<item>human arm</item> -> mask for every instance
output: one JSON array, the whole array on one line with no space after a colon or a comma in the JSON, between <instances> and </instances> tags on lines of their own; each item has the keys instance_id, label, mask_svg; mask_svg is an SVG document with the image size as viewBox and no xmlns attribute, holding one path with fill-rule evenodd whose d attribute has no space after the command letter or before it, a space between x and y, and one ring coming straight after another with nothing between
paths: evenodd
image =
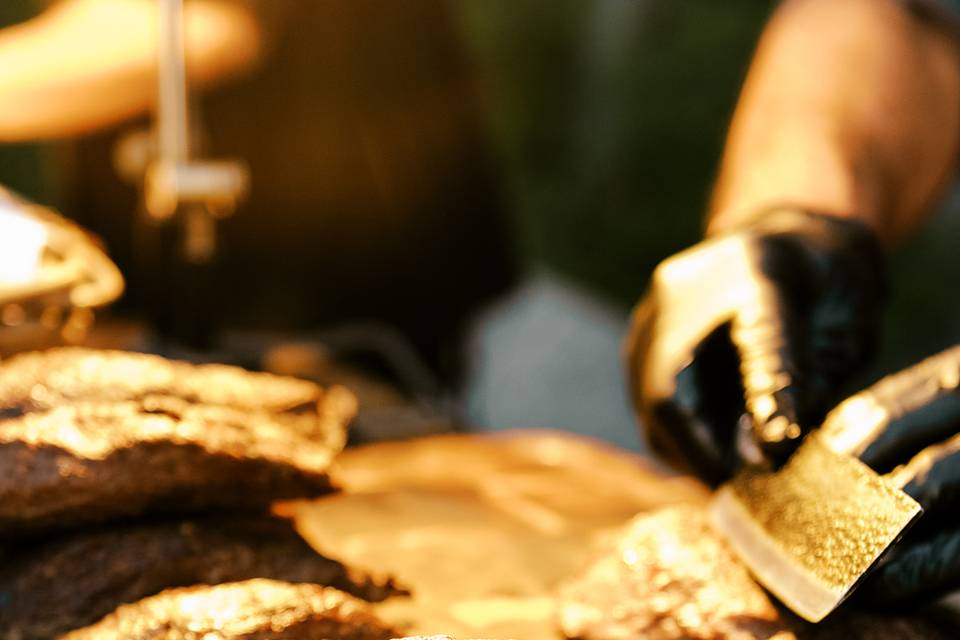
<instances>
[{"instance_id":1,"label":"human arm","mask_svg":"<svg viewBox=\"0 0 960 640\"><path fill-rule=\"evenodd\" d=\"M663 262L654 273L648 293L636 310L627 345L627 362L635 404L652 443L662 454L713 483L723 481L746 459L782 458L805 431L816 426L872 350L884 294L883 251L916 226L939 196L954 165L960 118L960 55L946 25L893 0L789 0L780 6L762 37L731 126L709 217L707 240Z\"/></svg>"},{"instance_id":2,"label":"human arm","mask_svg":"<svg viewBox=\"0 0 960 640\"><path fill-rule=\"evenodd\" d=\"M0 143L75 135L113 124L146 111L153 104L156 93L157 53L157 3L146 0L64 0L34 19L0 31ZM221 0L188 0L185 4L185 34L187 70L190 81L200 86L241 73L258 59L262 47L260 29L250 10L242 4Z\"/></svg>"},{"instance_id":3,"label":"human arm","mask_svg":"<svg viewBox=\"0 0 960 640\"><path fill-rule=\"evenodd\" d=\"M733 118L710 211L708 231L712 235L735 227L748 217L773 206L784 204L866 221L889 246L915 228L941 194L954 167L960 135L960 56L952 30L930 14L911 9L911 3L894 0L789 0L783 3L770 21L759 44Z\"/></svg>"}]
</instances>

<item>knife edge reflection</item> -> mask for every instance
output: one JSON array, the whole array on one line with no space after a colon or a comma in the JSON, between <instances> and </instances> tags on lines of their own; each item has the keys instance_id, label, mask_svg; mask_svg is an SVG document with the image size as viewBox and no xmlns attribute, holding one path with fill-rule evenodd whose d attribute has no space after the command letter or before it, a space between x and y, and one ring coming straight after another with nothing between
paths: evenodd
<instances>
[{"instance_id":1,"label":"knife edge reflection","mask_svg":"<svg viewBox=\"0 0 960 640\"><path fill-rule=\"evenodd\" d=\"M745 471L718 491L711 506L711 519L716 529L725 537L759 582L797 614L812 622L820 621L848 597L870 569L923 512L918 503L857 459L834 452L813 435L806 440L783 469L777 472Z\"/></svg>"}]
</instances>

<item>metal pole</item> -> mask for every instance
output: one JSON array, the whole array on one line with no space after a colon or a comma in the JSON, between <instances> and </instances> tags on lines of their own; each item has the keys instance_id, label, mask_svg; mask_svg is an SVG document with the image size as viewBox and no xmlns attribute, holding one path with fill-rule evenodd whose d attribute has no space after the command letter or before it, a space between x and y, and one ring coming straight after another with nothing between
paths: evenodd
<instances>
[{"instance_id":1,"label":"metal pole","mask_svg":"<svg viewBox=\"0 0 960 640\"><path fill-rule=\"evenodd\" d=\"M188 140L187 119L187 97L185 63L183 0L159 0L159 35L158 100L157 105L159 160L175 166L188 160L190 152Z\"/></svg>"}]
</instances>

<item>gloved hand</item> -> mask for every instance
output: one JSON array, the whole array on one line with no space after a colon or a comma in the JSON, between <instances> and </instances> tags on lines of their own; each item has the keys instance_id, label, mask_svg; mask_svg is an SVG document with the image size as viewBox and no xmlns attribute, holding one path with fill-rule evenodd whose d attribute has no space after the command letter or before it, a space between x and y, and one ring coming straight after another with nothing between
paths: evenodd
<instances>
[{"instance_id":1,"label":"gloved hand","mask_svg":"<svg viewBox=\"0 0 960 640\"><path fill-rule=\"evenodd\" d=\"M855 455L915 498L925 510L918 522L868 576L857 594L858 599L886 606L893 604L908 605L932 599L960 586L960 420L960 345L885 379L842 402L827 416L821 431L831 441L831 448Z\"/></svg>"},{"instance_id":2,"label":"gloved hand","mask_svg":"<svg viewBox=\"0 0 960 640\"><path fill-rule=\"evenodd\" d=\"M707 240L659 264L647 295L635 312L626 348L634 402L651 443L661 454L715 484L729 477L745 459L782 461L808 428L818 425L829 407L839 400L838 389L865 360L873 346L884 290L883 255L872 232L860 222L789 209L772 211L748 226Z\"/></svg>"}]
</instances>

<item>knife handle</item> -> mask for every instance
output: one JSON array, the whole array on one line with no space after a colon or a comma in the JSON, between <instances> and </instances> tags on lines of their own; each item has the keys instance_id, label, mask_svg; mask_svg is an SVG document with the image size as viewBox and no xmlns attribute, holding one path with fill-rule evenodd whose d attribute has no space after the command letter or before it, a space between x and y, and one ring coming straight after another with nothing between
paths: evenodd
<instances>
[{"instance_id":1,"label":"knife handle","mask_svg":"<svg viewBox=\"0 0 960 640\"><path fill-rule=\"evenodd\" d=\"M905 415L935 401L942 396L959 393L960 387L960 344L922 361L918 364L882 379L867 389L852 396L840 404L828 414L818 434L825 445L836 453L858 457L883 434L888 425Z\"/></svg>"},{"instance_id":2,"label":"knife handle","mask_svg":"<svg viewBox=\"0 0 960 640\"><path fill-rule=\"evenodd\" d=\"M922 479L930 470L936 464L945 458L960 452L960 433L942 443L925 448L908 462L896 468L882 477L895 488L902 489L915 479Z\"/></svg>"}]
</instances>

